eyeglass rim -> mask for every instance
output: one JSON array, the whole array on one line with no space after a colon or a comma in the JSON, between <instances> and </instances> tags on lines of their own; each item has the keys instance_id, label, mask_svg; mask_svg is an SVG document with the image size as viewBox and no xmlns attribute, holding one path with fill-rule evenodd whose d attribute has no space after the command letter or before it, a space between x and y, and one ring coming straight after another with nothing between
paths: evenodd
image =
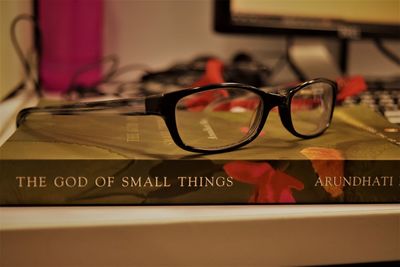
<instances>
[{"instance_id":1,"label":"eyeglass rim","mask_svg":"<svg viewBox=\"0 0 400 267\"><path fill-rule=\"evenodd\" d=\"M246 145L253 141L259 134L263 128L267 119L270 110L274 107L278 106L280 118L283 125L287 130L295 136L300 138L307 139L316 137L322 134L330 125L332 118L335 105L337 90L337 84L333 81L323 78L319 78L310 80L292 87L284 88L286 94L265 92L258 88L253 86L237 83L227 83L213 84L205 86L176 91L164 94L159 100L163 99L160 104L160 114L164 120L172 138L176 145L187 151L199 153L221 153L231 151ZM199 148L188 145L181 139L176 121L176 104L183 98L190 95L214 89L224 89L226 88L235 88L247 90L256 94L262 99L261 116L259 124L248 136L238 143L223 147L215 148ZM297 132L294 128L290 113L290 108L291 100L295 93L305 87L316 83L326 83L331 85L332 89L332 107L330 113L329 120L324 129L317 133L310 135L305 135Z\"/></svg>"},{"instance_id":2,"label":"eyeglass rim","mask_svg":"<svg viewBox=\"0 0 400 267\"><path fill-rule=\"evenodd\" d=\"M321 135L328 129L331 124L332 119L336 101L337 91L337 86L336 82L330 80L325 78L319 78L305 82L290 89L290 91L286 101L285 105L279 106L279 110L281 121L287 130L295 136L301 138L305 139L309 139L317 137ZM316 84L317 83L325 83L330 85L332 89L332 97L331 108L327 123L325 125L321 130L315 133L307 135L299 132L294 127L290 109L291 107L291 103L292 99L297 92L302 89L312 84Z\"/></svg>"}]
</instances>

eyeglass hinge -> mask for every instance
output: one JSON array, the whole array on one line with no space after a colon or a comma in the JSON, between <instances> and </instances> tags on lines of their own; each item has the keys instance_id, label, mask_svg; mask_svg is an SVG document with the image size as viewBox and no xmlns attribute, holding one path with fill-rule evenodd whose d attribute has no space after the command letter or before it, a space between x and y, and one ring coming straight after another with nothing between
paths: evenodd
<instances>
[{"instance_id":1,"label":"eyeglass hinge","mask_svg":"<svg viewBox=\"0 0 400 267\"><path fill-rule=\"evenodd\" d=\"M162 96L156 95L158 96L151 96L147 97L145 101L146 113L150 115L161 115L161 106Z\"/></svg>"}]
</instances>

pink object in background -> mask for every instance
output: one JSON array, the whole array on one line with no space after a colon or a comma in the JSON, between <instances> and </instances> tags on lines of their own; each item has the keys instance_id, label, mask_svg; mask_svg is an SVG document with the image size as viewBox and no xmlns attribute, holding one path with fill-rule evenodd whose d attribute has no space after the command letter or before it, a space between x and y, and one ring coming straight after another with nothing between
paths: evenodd
<instances>
[{"instance_id":1,"label":"pink object in background","mask_svg":"<svg viewBox=\"0 0 400 267\"><path fill-rule=\"evenodd\" d=\"M102 56L102 42L103 0L38 0L38 11L40 34L40 44L41 48L39 72L42 87L44 91L59 92L65 92L70 85L71 79L75 76L77 72L89 65L101 60ZM82 85L89 85L99 80L101 76L101 65L94 67L80 75L77 82Z\"/></svg>"}]
</instances>

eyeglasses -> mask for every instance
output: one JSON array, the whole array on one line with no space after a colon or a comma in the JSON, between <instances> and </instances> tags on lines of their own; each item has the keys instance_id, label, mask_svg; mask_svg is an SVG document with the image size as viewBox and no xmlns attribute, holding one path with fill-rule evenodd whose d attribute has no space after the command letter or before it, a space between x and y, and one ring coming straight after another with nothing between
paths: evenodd
<instances>
[{"instance_id":1,"label":"eyeglasses","mask_svg":"<svg viewBox=\"0 0 400 267\"><path fill-rule=\"evenodd\" d=\"M262 130L269 113L274 107L278 107L281 122L288 131L299 138L311 138L321 135L330 125L336 98L337 86L335 82L320 78L287 88L258 88L246 85L234 83L227 83L217 84L171 92L161 95L150 96L145 98L125 99L92 102L55 106L27 108L18 113L17 126L31 113L50 113L56 115L72 115L90 112L99 112L112 110L123 115L157 115L163 118L176 145L187 151L205 153L227 152L243 146L254 140Z\"/></svg>"}]
</instances>

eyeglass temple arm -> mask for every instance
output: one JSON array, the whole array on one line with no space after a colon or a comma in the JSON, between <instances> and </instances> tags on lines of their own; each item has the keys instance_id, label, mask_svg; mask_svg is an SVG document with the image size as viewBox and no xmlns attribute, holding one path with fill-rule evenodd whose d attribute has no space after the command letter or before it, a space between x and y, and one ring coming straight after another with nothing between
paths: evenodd
<instances>
[{"instance_id":1,"label":"eyeglass temple arm","mask_svg":"<svg viewBox=\"0 0 400 267\"><path fill-rule=\"evenodd\" d=\"M35 113L44 113L58 115L76 115L91 112L98 112L111 111L116 114L125 115L160 115L160 104L161 96L150 96L152 97L129 99L123 99L103 101L76 103L72 104L37 107L27 108L20 111L17 116L17 128L28 115Z\"/></svg>"}]
</instances>

